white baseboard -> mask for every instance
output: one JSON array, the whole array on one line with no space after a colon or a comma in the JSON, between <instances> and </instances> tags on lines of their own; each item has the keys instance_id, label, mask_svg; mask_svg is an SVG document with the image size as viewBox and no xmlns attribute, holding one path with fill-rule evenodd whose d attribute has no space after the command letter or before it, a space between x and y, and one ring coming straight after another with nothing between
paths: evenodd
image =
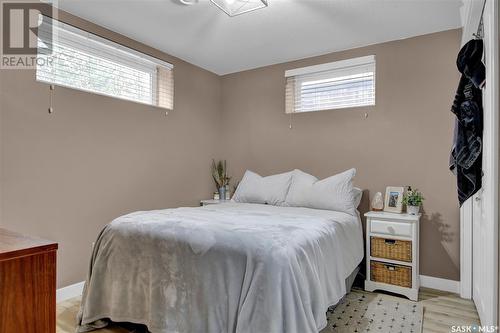
<instances>
[{"instance_id":1,"label":"white baseboard","mask_svg":"<svg viewBox=\"0 0 500 333\"><path fill-rule=\"evenodd\" d=\"M74 284L58 289L57 288L56 295L56 302L58 303L74 297L81 296L83 291L84 285L84 281Z\"/></svg>"},{"instance_id":2,"label":"white baseboard","mask_svg":"<svg viewBox=\"0 0 500 333\"><path fill-rule=\"evenodd\" d=\"M447 279L432 277L430 276L420 275L420 286L422 287L434 289L449 292L460 294L460 281L451 280Z\"/></svg>"}]
</instances>

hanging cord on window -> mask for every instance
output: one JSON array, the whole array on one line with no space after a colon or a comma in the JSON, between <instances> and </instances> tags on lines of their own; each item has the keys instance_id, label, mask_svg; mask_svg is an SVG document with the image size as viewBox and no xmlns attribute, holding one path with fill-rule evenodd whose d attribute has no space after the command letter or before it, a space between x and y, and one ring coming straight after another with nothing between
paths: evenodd
<instances>
[{"instance_id":1,"label":"hanging cord on window","mask_svg":"<svg viewBox=\"0 0 500 333\"><path fill-rule=\"evenodd\" d=\"M53 85L49 85L49 104L48 113L51 114L54 112L53 103L53 96L55 88L55 86Z\"/></svg>"},{"instance_id":2,"label":"hanging cord on window","mask_svg":"<svg viewBox=\"0 0 500 333\"><path fill-rule=\"evenodd\" d=\"M289 129L291 130L293 128L292 123L292 114L294 113L289 113Z\"/></svg>"},{"instance_id":3,"label":"hanging cord on window","mask_svg":"<svg viewBox=\"0 0 500 333\"><path fill-rule=\"evenodd\" d=\"M473 36L477 39L483 39L484 35L484 31L483 18L486 2L486 0L484 0L483 3L480 19L476 33L473 33Z\"/></svg>"}]
</instances>

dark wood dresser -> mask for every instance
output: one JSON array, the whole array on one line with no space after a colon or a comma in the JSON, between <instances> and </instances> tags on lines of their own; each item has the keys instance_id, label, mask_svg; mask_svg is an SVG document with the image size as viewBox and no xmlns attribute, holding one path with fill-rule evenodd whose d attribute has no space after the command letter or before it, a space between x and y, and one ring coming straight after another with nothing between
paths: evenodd
<instances>
[{"instance_id":1,"label":"dark wood dresser","mask_svg":"<svg viewBox=\"0 0 500 333\"><path fill-rule=\"evenodd\" d=\"M56 329L56 256L58 244L53 242L33 237L26 236L0 228L0 333L55 333Z\"/></svg>"}]
</instances>

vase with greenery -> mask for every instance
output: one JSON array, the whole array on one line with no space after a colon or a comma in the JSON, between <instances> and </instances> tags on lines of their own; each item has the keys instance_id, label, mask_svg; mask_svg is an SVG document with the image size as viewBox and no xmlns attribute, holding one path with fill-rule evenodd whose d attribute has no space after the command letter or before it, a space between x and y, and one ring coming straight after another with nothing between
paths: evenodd
<instances>
[{"instance_id":1,"label":"vase with greenery","mask_svg":"<svg viewBox=\"0 0 500 333\"><path fill-rule=\"evenodd\" d=\"M423 194L417 190L419 189L414 189L409 188L407 192L404 194L403 199L403 204L405 204L407 208L407 213L411 215L416 215L419 213L421 205L424 200Z\"/></svg>"},{"instance_id":2,"label":"vase with greenery","mask_svg":"<svg viewBox=\"0 0 500 333\"><path fill-rule=\"evenodd\" d=\"M227 174L227 164L225 160L218 161L212 160L212 168L211 166L212 177L216 185L220 200L226 200L226 188L229 184L230 178Z\"/></svg>"}]
</instances>

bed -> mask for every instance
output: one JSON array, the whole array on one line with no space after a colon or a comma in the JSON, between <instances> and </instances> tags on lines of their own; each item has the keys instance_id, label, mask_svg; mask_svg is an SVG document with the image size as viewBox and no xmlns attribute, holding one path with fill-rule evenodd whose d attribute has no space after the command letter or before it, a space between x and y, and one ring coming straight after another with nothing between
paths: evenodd
<instances>
[{"instance_id":1,"label":"bed","mask_svg":"<svg viewBox=\"0 0 500 333\"><path fill-rule=\"evenodd\" d=\"M136 212L118 218L102 230L95 244L78 319L78 331L83 332L106 326L111 321L145 324L151 333L219 333L223 332L250 333L300 333L317 332L326 326L326 309L340 300L346 293L346 281L363 258L363 245L361 224L358 215L326 210L228 202L223 204L192 208L182 208Z\"/></svg>"}]
</instances>

